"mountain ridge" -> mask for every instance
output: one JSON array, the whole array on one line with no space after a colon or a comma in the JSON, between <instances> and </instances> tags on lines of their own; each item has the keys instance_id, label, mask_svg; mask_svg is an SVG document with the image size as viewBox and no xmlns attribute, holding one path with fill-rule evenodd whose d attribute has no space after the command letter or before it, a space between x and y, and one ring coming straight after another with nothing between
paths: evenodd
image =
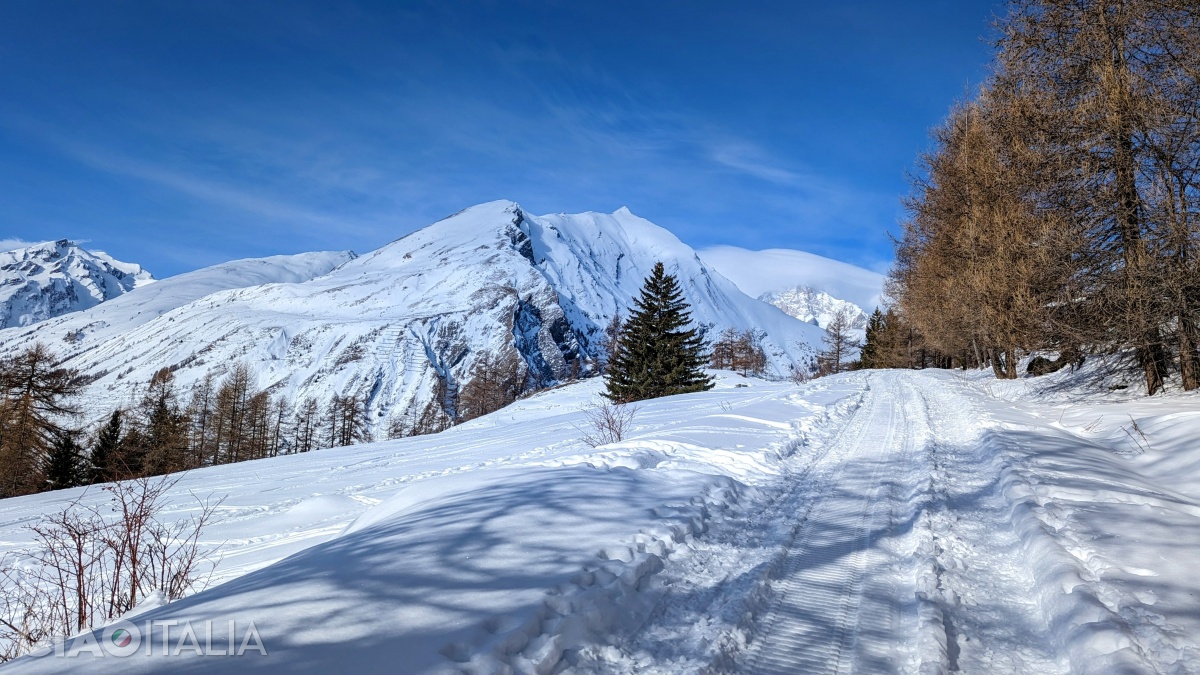
<instances>
[{"instance_id":1,"label":"mountain ridge","mask_svg":"<svg viewBox=\"0 0 1200 675\"><path fill-rule=\"evenodd\" d=\"M236 362L246 363L254 371L258 386L298 404L304 398L328 400L334 395L361 395L376 432L401 415L414 414L446 391L451 395L470 378L471 368L486 354L515 349L529 382L551 383L594 368L604 329L614 314L625 314L654 262L662 260L680 280L698 326L714 335L727 327L765 329L769 376L784 377L796 366L810 367L823 332L743 293L670 232L621 208L613 213L530 215L512 201L500 200L471 207L360 256L345 254L293 279L261 284L240 284L152 309L153 316L128 317L138 292L122 303L123 321L111 321L113 308L102 305L49 325L20 332L0 331L0 351L8 351L37 339L66 349L65 363L91 379L89 399L109 408L128 403L156 370L169 367L184 390L210 372L219 378ZM82 331L77 345L67 340L69 331Z\"/></svg>"}]
</instances>

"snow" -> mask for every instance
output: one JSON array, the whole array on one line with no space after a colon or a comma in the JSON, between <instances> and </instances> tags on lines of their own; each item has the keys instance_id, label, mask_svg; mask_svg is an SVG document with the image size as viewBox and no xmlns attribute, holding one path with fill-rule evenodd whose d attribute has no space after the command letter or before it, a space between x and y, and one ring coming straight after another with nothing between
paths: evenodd
<instances>
[{"instance_id":1,"label":"snow","mask_svg":"<svg viewBox=\"0 0 1200 675\"><path fill-rule=\"evenodd\" d=\"M599 380L550 391L441 434L190 472L176 487L168 510L183 517L196 508L193 496L226 495L221 520L205 533L205 544L223 551L215 588L139 616L139 620L254 619L272 658L239 662L239 668L319 672L352 667L385 672L402 653L406 672L453 670L456 663L487 670L557 661L562 649L629 619L644 583L673 552L689 545L786 458L794 425L822 408L790 396L791 386L725 377L715 391L644 404L627 441L592 451L576 439L586 408L597 399ZM80 495L74 490L8 501L0 515L6 523L23 522ZM89 667L122 672L154 671L170 664L140 659L97 659ZM9 550L20 547L23 533L11 524L0 536ZM55 668L54 656L12 665L11 670ZM204 670L205 659L188 664Z\"/></svg>"},{"instance_id":2,"label":"snow","mask_svg":"<svg viewBox=\"0 0 1200 675\"><path fill-rule=\"evenodd\" d=\"M87 310L64 315L25 330L0 331L0 350L14 350L40 339L53 347L59 356L68 358L128 332L170 311L218 291L266 284L303 281L326 273L354 257L351 252L318 252L263 258L237 260L149 283L141 283L132 290ZM74 339L63 340L70 334Z\"/></svg>"},{"instance_id":3,"label":"snow","mask_svg":"<svg viewBox=\"0 0 1200 675\"><path fill-rule=\"evenodd\" d=\"M868 317L864 309L848 301L838 299L828 294L806 286L797 286L789 289L762 294L759 299L778 308L790 316L826 329L838 312L843 312L849 322L848 326L856 332L854 337L861 340L864 336L868 321Z\"/></svg>"},{"instance_id":4,"label":"snow","mask_svg":"<svg viewBox=\"0 0 1200 675\"><path fill-rule=\"evenodd\" d=\"M67 240L58 240L0 252L0 328L31 325L54 317L85 309L152 283L154 277L138 265L119 261L100 251L90 252Z\"/></svg>"},{"instance_id":5,"label":"snow","mask_svg":"<svg viewBox=\"0 0 1200 675\"><path fill-rule=\"evenodd\" d=\"M794 672L803 663L807 672L1200 672L1200 583L1189 568L1200 541L1199 397L1191 393L1144 399L1071 385L1067 372L1035 380L996 382L985 373L868 371L823 378L802 386L721 375L714 391L643 402L625 441L593 449L578 440L586 409L596 401L601 383L594 379L550 390L440 434L191 471L174 487L167 512L182 518L196 512L196 497L225 496L220 517L204 535L204 547L221 555L213 587L192 597L139 613L136 622L151 621L157 646L168 621L254 621L267 652L236 657L140 656L123 659L80 656L69 664L73 672L403 672ZM0 551L17 552L30 541L22 526L74 499L100 500L98 491L71 490L0 501ZM49 654L8 665L12 672L60 672L64 657Z\"/></svg>"},{"instance_id":6,"label":"snow","mask_svg":"<svg viewBox=\"0 0 1200 675\"><path fill-rule=\"evenodd\" d=\"M715 246L703 249L699 253L700 257L733 282L745 293L754 297L800 287L807 287L853 303L869 313L883 304L884 275L846 263L802 251L787 249L770 249L753 251L733 246Z\"/></svg>"}]
</instances>

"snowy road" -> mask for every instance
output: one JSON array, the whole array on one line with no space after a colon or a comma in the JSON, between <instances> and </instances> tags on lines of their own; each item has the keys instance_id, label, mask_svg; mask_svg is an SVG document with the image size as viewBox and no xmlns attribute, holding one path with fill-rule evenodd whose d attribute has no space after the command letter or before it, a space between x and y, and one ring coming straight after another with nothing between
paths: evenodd
<instances>
[{"instance_id":1,"label":"snowy road","mask_svg":"<svg viewBox=\"0 0 1200 675\"><path fill-rule=\"evenodd\" d=\"M893 613L885 599L864 594L869 571L886 568L886 561L872 543L893 528L882 479L887 462L878 461L881 450L901 462L911 447L911 422L902 415L896 390L872 390L844 433L821 462L820 483L810 484L808 492L818 498L807 507L798 536L791 546L780 578L773 585L776 596L760 622L760 632L745 660L747 671L759 673L835 673L849 670L857 659L856 648L862 652L872 645L858 637L872 631L878 636L889 636L895 628Z\"/></svg>"},{"instance_id":2,"label":"snowy road","mask_svg":"<svg viewBox=\"0 0 1200 675\"><path fill-rule=\"evenodd\" d=\"M1063 669L1049 653L1012 661L1013 650L1028 651L1027 644L1012 644L1013 626L1034 627L1021 637L1047 633L1028 583L1022 583L1021 560L1011 559L1011 527L996 521L983 528L974 526L964 539L958 519L944 513L947 499L959 499L977 483L969 474L984 468L963 463L952 489L941 478L953 440L965 451L978 439L980 425L967 400L939 379L891 372L871 375L862 405L815 463L809 481L798 484L789 499L801 524L777 579L771 582L771 599L751 629L753 637L735 670L759 673L938 672L1058 672ZM977 562L1001 559L1003 570L988 569L986 597L981 597L976 582L949 588L946 568L962 568L964 551ZM983 612L1005 617L1003 623L977 618ZM958 623L970 623L971 634L964 634ZM982 518L984 509L972 508L973 517ZM994 509L1004 508L998 495Z\"/></svg>"},{"instance_id":3,"label":"snowy road","mask_svg":"<svg viewBox=\"0 0 1200 675\"><path fill-rule=\"evenodd\" d=\"M1195 396L1104 401L1042 398L1024 382L1001 384L963 373L881 371L825 378L801 387L725 376L715 391L645 402L628 440L592 450L578 443L578 428L598 386L595 381L551 391L444 434L190 472L170 503L184 515L197 494L226 495L229 508L212 533L225 540L222 585L142 615L155 645L174 644L170 626L229 619L256 621L271 655L237 660L237 670L262 672L541 673L1200 673L1200 586L1189 565L1200 544L1200 417ZM228 672L233 661L168 652L164 646L152 658L75 660L69 669L82 672ZM0 505L0 551L20 551L27 523L75 492L9 500ZM63 663L53 656L13 663L12 672L62 672Z\"/></svg>"},{"instance_id":4,"label":"snowy road","mask_svg":"<svg viewBox=\"0 0 1200 675\"><path fill-rule=\"evenodd\" d=\"M1014 458L998 451L995 419L1003 408L967 382L949 373L882 372L852 376L864 389L859 407L847 419L828 423L808 453L800 453L775 487L779 492L762 512L728 522L725 531L711 531L693 556L672 562L662 574L666 597L650 620L586 666L600 672L815 673L947 673L1198 672L1154 645L1136 648L1136 629L1121 618L1121 607L1098 607L1090 586L1063 566L1072 561L1055 532L1030 512L1013 483ZM1193 635L1175 643L1195 644Z\"/></svg>"}]
</instances>

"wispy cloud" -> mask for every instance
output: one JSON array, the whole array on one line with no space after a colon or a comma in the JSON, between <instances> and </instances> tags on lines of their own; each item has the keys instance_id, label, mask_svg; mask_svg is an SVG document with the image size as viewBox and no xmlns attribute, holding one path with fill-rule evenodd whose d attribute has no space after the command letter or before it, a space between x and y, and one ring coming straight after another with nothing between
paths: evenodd
<instances>
[{"instance_id":1,"label":"wispy cloud","mask_svg":"<svg viewBox=\"0 0 1200 675\"><path fill-rule=\"evenodd\" d=\"M720 165L765 181L785 186L794 187L801 186L811 183L811 177L784 167L755 145L742 141L727 141L712 145L709 149L709 158Z\"/></svg>"},{"instance_id":2,"label":"wispy cloud","mask_svg":"<svg viewBox=\"0 0 1200 675\"><path fill-rule=\"evenodd\" d=\"M354 231L358 229L355 219L306 208L292 201L285 201L266 196L263 192L234 186L222 181L178 170L166 164L147 161L78 141L33 123L23 122L19 126L39 137L62 154L90 168L114 175L137 179L166 188L213 205L274 221L293 227L337 228L342 231Z\"/></svg>"},{"instance_id":3,"label":"wispy cloud","mask_svg":"<svg viewBox=\"0 0 1200 675\"><path fill-rule=\"evenodd\" d=\"M4 238L0 240L0 251L10 251L31 246L40 242L32 242L17 238Z\"/></svg>"},{"instance_id":4,"label":"wispy cloud","mask_svg":"<svg viewBox=\"0 0 1200 675\"><path fill-rule=\"evenodd\" d=\"M203 178L179 172L157 165L114 154L108 154L77 146L66 149L73 157L97 169L143 180L172 189L201 200L275 220L330 226L341 226L346 224L345 220L323 213L302 208L290 203L280 202L255 193Z\"/></svg>"}]
</instances>

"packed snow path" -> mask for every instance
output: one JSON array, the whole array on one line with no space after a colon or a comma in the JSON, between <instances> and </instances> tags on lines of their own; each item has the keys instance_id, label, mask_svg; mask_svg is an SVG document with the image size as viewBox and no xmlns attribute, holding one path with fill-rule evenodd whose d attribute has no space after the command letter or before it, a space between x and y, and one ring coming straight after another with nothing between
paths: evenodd
<instances>
[{"instance_id":1,"label":"packed snow path","mask_svg":"<svg viewBox=\"0 0 1200 675\"><path fill-rule=\"evenodd\" d=\"M1070 670L1064 650L1054 642L1035 574L1025 557L1028 544L1014 528L1012 503L998 487L998 472L982 436L988 417L970 388L944 374L881 372L851 376L863 390L860 404L847 418L827 420L774 487L781 493L760 513L709 534L694 556L663 572L665 586L678 588L646 625L619 646L622 656L599 657L595 670L654 672L841 673L914 672L1061 673ZM663 649L665 640L689 645L696 658L685 649ZM729 582L759 576L767 576L759 583Z\"/></svg>"},{"instance_id":2,"label":"packed snow path","mask_svg":"<svg viewBox=\"0 0 1200 675\"><path fill-rule=\"evenodd\" d=\"M862 405L809 471L810 481L799 483L791 500L801 524L778 579L772 585L773 597L758 623L741 669L757 673L818 673L919 671L1016 672L1055 673L1063 669L1050 648L1034 636L1047 634L1027 568L1012 556L1017 539L1004 513L1007 507L999 494L972 506L970 540L960 537L958 520L943 513L948 489L956 500L988 484L981 465L961 461L953 486L939 479L945 462L978 444L979 421L966 398L935 378L893 372L872 374ZM951 590L943 568L962 567L965 556L970 558L973 572L987 578ZM962 612L972 632L962 635L954 620Z\"/></svg>"},{"instance_id":3,"label":"packed snow path","mask_svg":"<svg viewBox=\"0 0 1200 675\"><path fill-rule=\"evenodd\" d=\"M881 450L889 451L908 436L894 390L869 394L865 404L825 461L837 468L827 477L818 493L828 496L812 504L787 558L782 577L773 587L777 596L762 622L762 630L747 660L748 671L759 673L835 673L846 669L852 658L858 625L877 622L884 633L890 632L892 621L887 607L864 607L863 584L867 570L887 567L872 544L878 533L889 530L887 509L880 508L881 472L886 463L869 460Z\"/></svg>"}]
</instances>

